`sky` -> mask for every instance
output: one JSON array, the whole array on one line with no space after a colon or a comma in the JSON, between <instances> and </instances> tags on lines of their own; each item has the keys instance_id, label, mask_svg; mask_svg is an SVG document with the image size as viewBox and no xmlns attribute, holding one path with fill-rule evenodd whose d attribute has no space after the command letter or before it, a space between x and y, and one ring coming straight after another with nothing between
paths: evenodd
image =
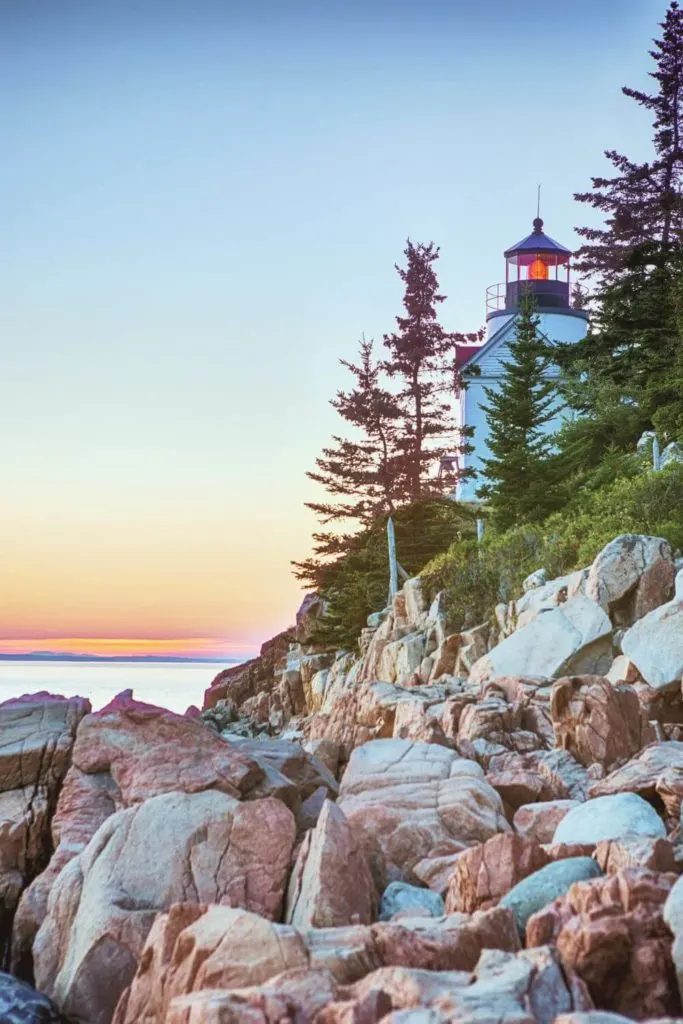
<instances>
[{"instance_id":1,"label":"sky","mask_svg":"<svg viewBox=\"0 0 683 1024\"><path fill-rule=\"evenodd\" d=\"M349 382L338 359L354 357L361 335L381 340L401 310L402 287L395 269L408 239L440 245L441 318L447 330L476 330L485 320L485 288L504 276L502 252L530 231L540 181L546 231L569 248L578 245L573 228L591 218L571 197L605 169L605 147L646 158L650 131L647 114L621 95L621 85L646 86L650 44L666 8L664 0L574 0L570 3L439 0L109 0L2 0L0 21L0 652L45 649L245 656L292 621L302 595L289 561L307 556L315 520L303 503L319 495L305 475L338 423L328 400Z\"/></svg>"}]
</instances>

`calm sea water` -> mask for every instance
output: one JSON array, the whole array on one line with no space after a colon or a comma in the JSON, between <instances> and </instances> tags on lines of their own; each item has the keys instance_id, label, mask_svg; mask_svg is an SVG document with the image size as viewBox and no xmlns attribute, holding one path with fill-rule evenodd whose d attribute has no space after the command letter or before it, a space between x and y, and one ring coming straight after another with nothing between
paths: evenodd
<instances>
[{"instance_id":1,"label":"calm sea water","mask_svg":"<svg viewBox=\"0 0 683 1024\"><path fill-rule=\"evenodd\" d=\"M47 661L0 661L0 701L43 690L66 696L78 695L89 698L94 710L104 707L117 693L132 688L136 699L182 713L192 704L201 708L204 692L218 672L229 665L195 662L180 663L176 662L71 662Z\"/></svg>"}]
</instances>

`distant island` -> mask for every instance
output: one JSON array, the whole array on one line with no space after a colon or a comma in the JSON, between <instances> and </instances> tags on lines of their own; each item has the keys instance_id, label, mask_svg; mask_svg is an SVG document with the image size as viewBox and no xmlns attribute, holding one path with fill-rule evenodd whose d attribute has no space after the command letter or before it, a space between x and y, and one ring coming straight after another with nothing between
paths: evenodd
<instances>
[{"instance_id":1,"label":"distant island","mask_svg":"<svg viewBox=\"0 0 683 1024\"><path fill-rule=\"evenodd\" d=\"M0 653L0 661L9 661L13 662L30 661L97 662L128 662L151 663L199 663L222 664L239 664L247 659L232 658L164 656L156 655L126 656L122 655L112 656L89 654L65 653L44 651L46 652L32 652L21 654Z\"/></svg>"}]
</instances>

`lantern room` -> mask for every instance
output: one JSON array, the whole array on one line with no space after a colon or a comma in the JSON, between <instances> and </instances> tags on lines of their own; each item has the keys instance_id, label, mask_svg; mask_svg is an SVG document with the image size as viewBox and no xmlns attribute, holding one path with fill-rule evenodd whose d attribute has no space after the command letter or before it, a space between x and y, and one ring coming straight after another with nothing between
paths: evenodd
<instances>
[{"instance_id":1,"label":"lantern room","mask_svg":"<svg viewBox=\"0 0 683 1024\"><path fill-rule=\"evenodd\" d=\"M542 218L536 218L533 223L533 232L516 245L505 252L506 270L504 308L511 311L518 308L523 294L530 293L535 298L538 309L568 308L570 304L570 264L571 252L544 233Z\"/></svg>"}]
</instances>

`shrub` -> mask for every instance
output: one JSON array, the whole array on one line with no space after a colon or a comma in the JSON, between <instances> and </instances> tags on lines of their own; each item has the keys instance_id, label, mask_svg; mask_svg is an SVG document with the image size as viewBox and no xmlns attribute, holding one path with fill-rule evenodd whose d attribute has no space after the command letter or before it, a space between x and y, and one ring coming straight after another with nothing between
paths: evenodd
<instances>
[{"instance_id":1,"label":"shrub","mask_svg":"<svg viewBox=\"0 0 683 1024\"><path fill-rule=\"evenodd\" d=\"M543 566L552 579L589 565L604 546L621 533L639 533L665 537L676 551L683 549L683 465L677 464L660 471L621 477L594 491L582 490L564 510L553 514L541 524L516 527L500 534L488 534L480 545L469 541L456 541L448 550L429 563L421 573L426 592L430 599L440 590L445 592L446 608L451 628L456 632L492 618L496 603L510 601L520 596L524 577Z\"/></svg>"}]
</instances>

